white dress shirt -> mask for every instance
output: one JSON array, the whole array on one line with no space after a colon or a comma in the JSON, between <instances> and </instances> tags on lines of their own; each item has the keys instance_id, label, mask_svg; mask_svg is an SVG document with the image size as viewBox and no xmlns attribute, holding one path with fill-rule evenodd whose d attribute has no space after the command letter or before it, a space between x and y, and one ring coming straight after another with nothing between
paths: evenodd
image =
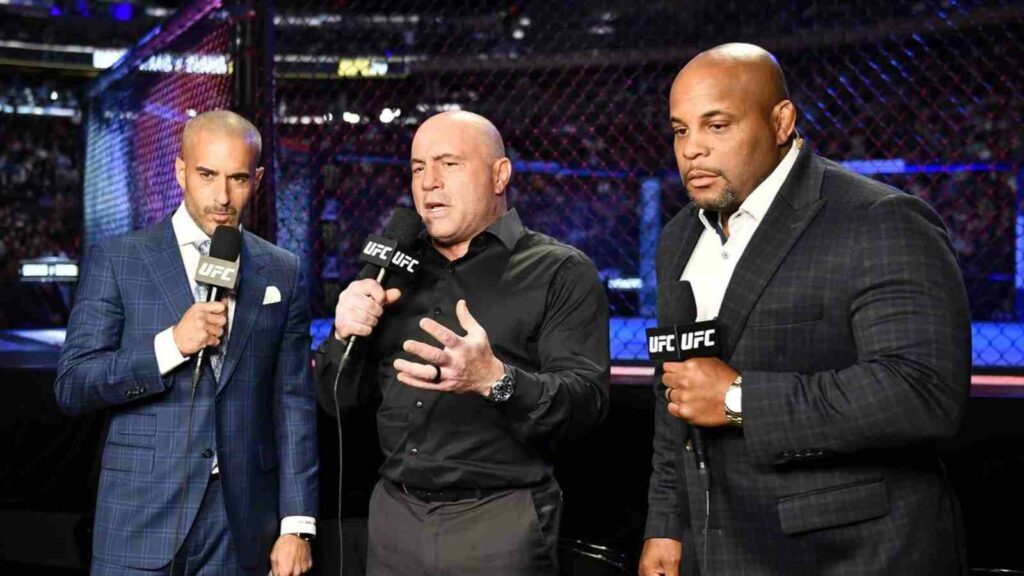
<instances>
[{"instance_id":1,"label":"white dress shirt","mask_svg":"<svg viewBox=\"0 0 1024 576\"><path fill-rule=\"evenodd\" d=\"M190 293L195 294L196 284L195 275L201 254L194 243L211 239L195 222L188 213L183 202L172 216L172 227L177 241L190 288ZM188 357L182 356L173 337L173 325L156 335L154 342L155 353L160 374L165 375L188 361ZM281 519L281 534L316 534L315 518L302 516L291 516ZM230 343L231 328L235 310L235 296L229 293L224 299L228 309L228 324L227 328L228 340L223 352L226 353ZM219 474L218 459L215 454L212 464L211 474Z\"/></svg>"},{"instance_id":2,"label":"white dress shirt","mask_svg":"<svg viewBox=\"0 0 1024 576\"><path fill-rule=\"evenodd\" d=\"M690 282L695 296L697 311L696 321L705 321L714 319L718 316L721 304L736 266L751 239L793 167L803 142L797 138L789 151L765 180L755 188L728 220L729 237L723 242L717 223L718 213L699 210L699 218L705 228L679 280ZM714 223L708 217L716 219Z\"/></svg>"}]
</instances>

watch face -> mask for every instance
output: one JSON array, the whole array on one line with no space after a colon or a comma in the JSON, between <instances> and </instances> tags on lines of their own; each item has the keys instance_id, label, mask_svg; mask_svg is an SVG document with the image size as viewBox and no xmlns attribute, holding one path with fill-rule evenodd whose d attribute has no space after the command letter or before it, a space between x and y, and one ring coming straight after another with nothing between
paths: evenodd
<instances>
[{"instance_id":1,"label":"watch face","mask_svg":"<svg viewBox=\"0 0 1024 576\"><path fill-rule=\"evenodd\" d=\"M741 401L741 396L742 392L740 387L732 387L727 390L725 397L725 408L731 412L738 413L742 412Z\"/></svg>"},{"instance_id":2,"label":"watch face","mask_svg":"<svg viewBox=\"0 0 1024 576\"><path fill-rule=\"evenodd\" d=\"M494 402L503 402L508 400L512 395L514 391L514 382L512 378L507 375L504 376L493 384L491 389L490 400Z\"/></svg>"}]
</instances>

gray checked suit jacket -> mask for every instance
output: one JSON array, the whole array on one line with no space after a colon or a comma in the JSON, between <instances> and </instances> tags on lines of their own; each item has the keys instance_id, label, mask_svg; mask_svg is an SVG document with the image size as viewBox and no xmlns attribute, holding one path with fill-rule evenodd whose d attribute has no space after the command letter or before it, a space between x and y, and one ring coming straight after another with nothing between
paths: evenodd
<instances>
[{"instance_id":1,"label":"gray checked suit jacket","mask_svg":"<svg viewBox=\"0 0 1024 576\"><path fill-rule=\"evenodd\" d=\"M683 540L684 566L698 563L704 576L745 575L966 574L965 555L958 507L934 448L935 442L956 433L968 398L971 353L969 309L956 259L942 221L923 201L823 160L805 147L734 271L717 318L724 338L723 359L743 374L743 427L707 429L706 441L711 480L708 540L704 542L705 500L688 443L689 427L668 414L659 375L656 387L655 439L646 536ZM691 203L664 228L656 257L659 283L679 279L703 229Z\"/></svg>"}]
</instances>

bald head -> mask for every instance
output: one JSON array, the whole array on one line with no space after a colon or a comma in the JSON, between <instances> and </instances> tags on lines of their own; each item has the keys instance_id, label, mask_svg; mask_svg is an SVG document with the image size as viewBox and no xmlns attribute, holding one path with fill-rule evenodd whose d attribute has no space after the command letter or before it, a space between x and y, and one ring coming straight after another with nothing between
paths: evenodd
<instances>
[{"instance_id":1,"label":"bald head","mask_svg":"<svg viewBox=\"0 0 1024 576\"><path fill-rule=\"evenodd\" d=\"M249 120L234 112L227 110L214 110L199 114L188 121L184 128L182 136L182 156L187 155L198 134L204 132L234 136L247 143L252 149L254 158L259 159L262 152L262 142L260 132Z\"/></svg>"},{"instance_id":2,"label":"bald head","mask_svg":"<svg viewBox=\"0 0 1024 576\"><path fill-rule=\"evenodd\" d=\"M673 127L676 158L680 173L694 202L703 209L732 214L775 168L790 149L795 133L796 109L790 100L783 73L775 57L762 48L748 44L733 43L719 46L699 54L687 63L674 79L670 96L670 119Z\"/></svg>"},{"instance_id":3,"label":"bald head","mask_svg":"<svg viewBox=\"0 0 1024 576\"><path fill-rule=\"evenodd\" d=\"M511 163L507 157L500 134L494 125L484 117L468 112L458 111L438 114L426 120L417 131L413 139L411 152L412 194L417 209L436 248L452 261L466 254L470 241L507 212L505 191L511 175Z\"/></svg>"},{"instance_id":4,"label":"bald head","mask_svg":"<svg viewBox=\"0 0 1024 576\"><path fill-rule=\"evenodd\" d=\"M699 54L687 63L675 78L677 82L686 75L702 75L706 74L727 76L737 89L746 93L753 102L763 109L769 110L779 102L790 98L784 74L777 60L770 52L756 45L743 43L728 43L713 48Z\"/></svg>"},{"instance_id":5,"label":"bald head","mask_svg":"<svg viewBox=\"0 0 1024 576\"><path fill-rule=\"evenodd\" d=\"M440 113L429 118L422 124L417 133L429 131L444 133L454 138L456 134L463 138L468 138L474 146L478 146L485 153L488 160L494 161L505 157L505 150L502 138L498 130L491 121L480 115L466 111L450 111Z\"/></svg>"}]
</instances>

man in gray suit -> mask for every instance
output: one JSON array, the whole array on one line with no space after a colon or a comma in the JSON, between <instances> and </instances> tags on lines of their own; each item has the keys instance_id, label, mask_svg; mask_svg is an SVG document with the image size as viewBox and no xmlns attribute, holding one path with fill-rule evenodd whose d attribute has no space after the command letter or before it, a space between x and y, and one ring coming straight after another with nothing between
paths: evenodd
<instances>
[{"instance_id":1,"label":"man in gray suit","mask_svg":"<svg viewBox=\"0 0 1024 576\"><path fill-rule=\"evenodd\" d=\"M691 573L726 575L966 574L959 510L933 445L957 432L968 394L970 367L970 320L964 287L949 238L938 216L920 199L850 172L814 154L795 133L796 112L775 57L755 45L727 44L697 55L677 75L669 98L676 160L692 201L664 228L657 255L658 282L689 281L694 289L698 320L717 319L722 356L666 363L657 386L653 468L641 575ZM707 494L694 459L695 428L701 428L710 480Z\"/></svg>"}]
</instances>

